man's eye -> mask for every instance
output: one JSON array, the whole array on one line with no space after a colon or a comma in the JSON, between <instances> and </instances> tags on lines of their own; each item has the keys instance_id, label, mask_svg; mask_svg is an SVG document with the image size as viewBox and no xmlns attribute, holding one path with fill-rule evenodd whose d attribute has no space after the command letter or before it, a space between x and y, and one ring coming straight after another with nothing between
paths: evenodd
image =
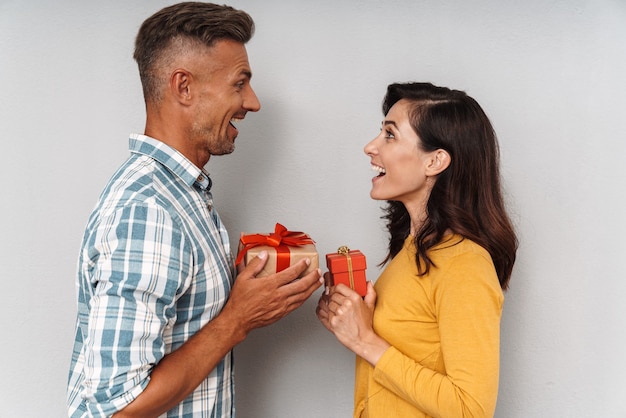
<instances>
[{"instance_id":1,"label":"man's eye","mask_svg":"<svg viewBox=\"0 0 626 418\"><path fill-rule=\"evenodd\" d=\"M390 131L389 130L385 130L385 138L390 139L395 139L395 135Z\"/></svg>"}]
</instances>

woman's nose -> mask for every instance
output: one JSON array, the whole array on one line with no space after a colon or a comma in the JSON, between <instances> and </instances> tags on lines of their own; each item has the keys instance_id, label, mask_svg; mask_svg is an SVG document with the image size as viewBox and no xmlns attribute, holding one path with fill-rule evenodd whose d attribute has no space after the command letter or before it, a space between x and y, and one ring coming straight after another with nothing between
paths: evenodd
<instances>
[{"instance_id":1,"label":"woman's nose","mask_svg":"<svg viewBox=\"0 0 626 418\"><path fill-rule=\"evenodd\" d=\"M375 138L365 145L364 149L364 153L367 155L371 155L375 154L376 150L375 142L376 138Z\"/></svg>"}]
</instances>

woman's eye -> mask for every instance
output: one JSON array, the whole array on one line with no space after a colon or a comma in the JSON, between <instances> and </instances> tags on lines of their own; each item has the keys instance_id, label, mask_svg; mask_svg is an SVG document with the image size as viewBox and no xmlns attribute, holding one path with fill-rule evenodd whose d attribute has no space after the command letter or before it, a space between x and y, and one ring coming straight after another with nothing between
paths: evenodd
<instances>
[{"instance_id":1,"label":"woman's eye","mask_svg":"<svg viewBox=\"0 0 626 418\"><path fill-rule=\"evenodd\" d=\"M385 138L388 139L395 139L395 135L390 131L389 130L385 130Z\"/></svg>"}]
</instances>

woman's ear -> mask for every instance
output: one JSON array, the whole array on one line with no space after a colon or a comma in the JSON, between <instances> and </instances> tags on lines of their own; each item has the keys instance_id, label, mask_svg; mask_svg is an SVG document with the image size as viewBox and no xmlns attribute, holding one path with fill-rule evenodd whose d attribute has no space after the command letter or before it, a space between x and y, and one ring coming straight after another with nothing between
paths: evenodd
<instances>
[{"instance_id":1,"label":"woman's ear","mask_svg":"<svg viewBox=\"0 0 626 418\"><path fill-rule=\"evenodd\" d=\"M446 150L442 149L437 149L430 154L430 160L428 165L426 174L430 176L435 176L447 169L450 164L451 160L451 156Z\"/></svg>"}]
</instances>

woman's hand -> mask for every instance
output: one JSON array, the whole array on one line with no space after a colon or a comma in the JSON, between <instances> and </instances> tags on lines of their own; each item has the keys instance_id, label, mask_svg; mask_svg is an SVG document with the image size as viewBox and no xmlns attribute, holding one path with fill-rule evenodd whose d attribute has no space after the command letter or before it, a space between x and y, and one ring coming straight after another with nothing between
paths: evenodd
<instances>
[{"instance_id":1,"label":"woman's hand","mask_svg":"<svg viewBox=\"0 0 626 418\"><path fill-rule=\"evenodd\" d=\"M347 286L340 284L327 290L318 301L317 316L325 327L330 330L343 345L375 366L382 355L390 345L373 331L373 315L377 296L372 283L368 282L366 296L363 298Z\"/></svg>"},{"instance_id":2,"label":"woman's hand","mask_svg":"<svg viewBox=\"0 0 626 418\"><path fill-rule=\"evenodd\" d=\"M330 299L330 288L328 284L330 281L330 273L326 272L324 275L324 282L326 283L325 290L322 295L318 301L318 305L316 309L316 313L318 318L325 328L332 332L329 321L329 313L328 306Z\"/></svg>"}]
</instances>

